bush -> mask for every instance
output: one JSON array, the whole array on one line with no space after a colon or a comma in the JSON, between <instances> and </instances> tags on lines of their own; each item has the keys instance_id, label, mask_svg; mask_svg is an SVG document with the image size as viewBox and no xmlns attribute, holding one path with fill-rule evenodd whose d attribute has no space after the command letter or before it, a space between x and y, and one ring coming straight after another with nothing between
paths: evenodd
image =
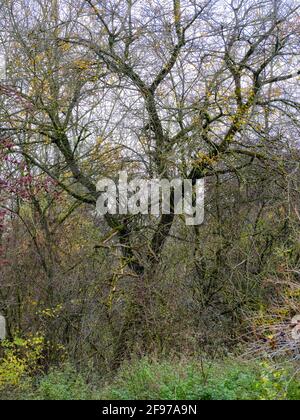
<instances>
[{"instance_id":1,"label":"bush","mask_svg":"<svg viewBox=\"0 0 300 420\"><path fill-rule=\"evenodd\" d=\"M15 337L13 341L8 341L6 340L1 343L4 353L3 357L0 361L0 390L9 387L18 387L26 376L37 373L42 356L42 352L44 347L44 340L43 336L37 335L33 335L26 338Z\"/></svg>"},{"instance_id":2,"label":"bush","mask_svg":"<svg viewBox=\"0 0 300 420\"><path fill-rule=\"evenodd\" d=\"M35 393L35 399L44 400L89 400L94 399L91 391L87 385L83 377L79 374L71 367L67 366L64 371L55 370L51 371L48 375L43 377L40 381L38 385L37 391Z\"/></svg>"}]
</instances>

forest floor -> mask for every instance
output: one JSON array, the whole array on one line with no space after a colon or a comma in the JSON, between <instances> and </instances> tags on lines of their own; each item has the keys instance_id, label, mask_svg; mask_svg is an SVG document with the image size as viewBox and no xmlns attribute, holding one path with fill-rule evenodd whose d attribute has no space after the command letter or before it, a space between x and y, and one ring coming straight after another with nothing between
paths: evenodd
<instances>
[{"instance_id":1,"label":"forest floor","mask_svg":"<svg viewBox=\"0 0 300 420\"><path fill-rule=\"evenodd\" d=\"M214 362L186 360L182 361L159 361L146 358L141 360L125 363L117 375L100 379L94 374L76 372L71 366L50 371L47 375L24 378L17 386L0 388L0 399L17 400L300 400L300 382L296 366L289 364L280 364L276 366L272 363L264 361L257 361L249 363L229 360L218 363Z\"/></svg>"}]
</instances>

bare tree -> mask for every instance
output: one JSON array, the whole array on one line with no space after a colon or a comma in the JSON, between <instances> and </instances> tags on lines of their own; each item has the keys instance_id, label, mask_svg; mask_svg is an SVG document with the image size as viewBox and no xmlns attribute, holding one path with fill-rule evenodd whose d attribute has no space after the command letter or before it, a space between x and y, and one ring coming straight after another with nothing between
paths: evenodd
<instances>
[{"instance_id":1,"label":"bare tree","mask_svg":"<svg viewBox=\"0 0 300 420\"><path fill-rule=\"evenodd\" d=\"M292 0L287 1L233 0L229 2L218 0L183 0L146 2L134 0L100 2L92 0L70 2L66 0L47 2L42 0L14 1L5 0L3 4L2 33L7 52L9 77L6 85L1 85L2 100L1 115L4 130L14 139L12 154L22 154L33 165L56 181L62 189L81 202L95 205L97 199L96 182L103 175L115 176L118 169L125 168L132 174L142 174L146 177L170 178L176 176L194 180L231 174L256 162L277 168L293 146L299 128L297 118L299 110L297 83L300 74L299 51L299 6ZM177 219L173 210L170 215L163 215L160 220L137 217L106 216L106 221L111 230L106 237L118 239L122 253L120 257L127 265L135 279L135 298L146 305L150 298L145 291L150 283L155 284L155 273L161 261L163 251ZM121 334L117 360L125 343L127 330L133 325L130 311Z\"/></svg>"}]
</instances>

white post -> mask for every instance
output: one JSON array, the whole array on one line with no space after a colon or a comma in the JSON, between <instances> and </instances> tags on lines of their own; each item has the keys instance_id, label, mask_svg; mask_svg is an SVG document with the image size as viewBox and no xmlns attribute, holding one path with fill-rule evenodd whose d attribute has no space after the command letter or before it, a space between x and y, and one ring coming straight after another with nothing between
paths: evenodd
<instances>
[{"instance_id":1,"label":"white post","mask_svg":"<svg viewBox=\"0 0 300 420\"><path fill-rule=\"evenodd\" d=\"M6 58L4 54L0 52L0 81L5 81L6 79Z\"/></svg>"},{"instance_id":2,"label":"white post","mask_svg":"<svg viewBox=\"0 0 300 420\"><path fill-rule=\"evenodd\" d=\"M6 322L5 318L1 315L0 316L0 340L4 340L6 337Z\"/></svg>"}]
</instances>

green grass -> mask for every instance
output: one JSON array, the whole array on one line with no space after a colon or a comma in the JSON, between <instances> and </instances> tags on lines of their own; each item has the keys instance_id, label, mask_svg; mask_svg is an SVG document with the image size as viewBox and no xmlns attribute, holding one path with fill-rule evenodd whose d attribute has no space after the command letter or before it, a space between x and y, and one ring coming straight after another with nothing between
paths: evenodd
<instances>
[{"instance_id":1,"label":"green grass","mask_svg":"<svg viewBox=\"0 0 300 420\"><path fill-rule=\"evenodd\" d=\"M290 381L291 373L288 369L284 370L273 368L266 363L262 364L236 363L229 361L217 364L190 362L158 362L145 359L132 364L128 364L123 367L115 381L102 392L102 398L106 399L135 400L145 399L158 400L253 400L300 399L300 391L299 384L295 379Z\"/></svg>"},{"instance_id":2,"label":"green grass","mask_svg":"<svg viewBox=\"0 0 300 420\"><path fill-rule=\"evenodd\" d=\"M100 378L96 384L87 384L83 375L78 374L69 366L62 370L53 370L49 374L38 379L27 379L18 389L0 391L0 399L66 400L173 400L300 400L299 378L293 374L292 367L284 368L276 368L266 363L239 363L230 361L219 363L202 363L195 361L157 361L146 358L141 360L124 364L116 377L105 384Z\"/></svg>"}]
</instances>

